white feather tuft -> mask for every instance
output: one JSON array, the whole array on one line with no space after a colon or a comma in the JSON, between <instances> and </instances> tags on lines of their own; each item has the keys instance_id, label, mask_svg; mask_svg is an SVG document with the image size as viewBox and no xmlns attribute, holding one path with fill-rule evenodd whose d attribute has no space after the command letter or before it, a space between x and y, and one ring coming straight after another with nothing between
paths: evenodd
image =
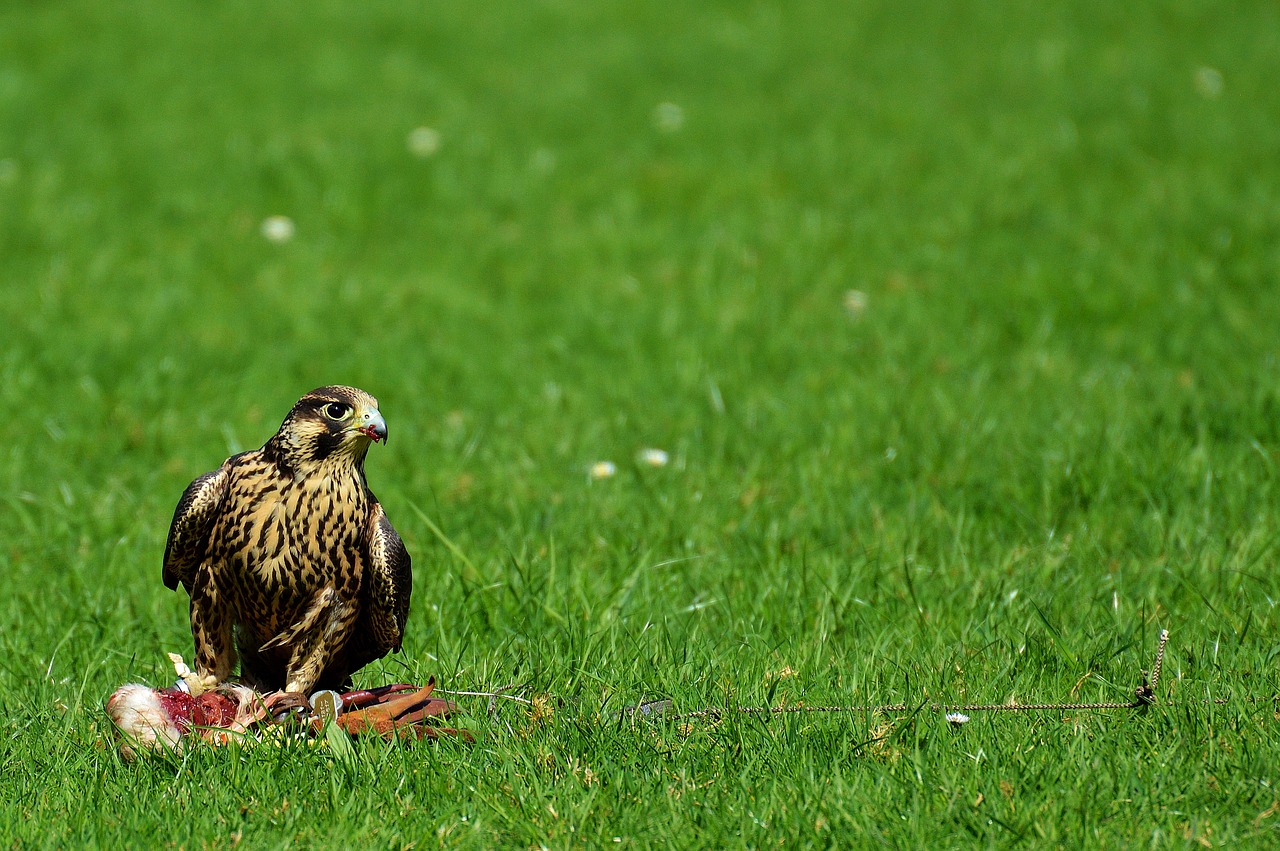
<instances>
[{"instance_id":1,"label":"white feather tuft","mask_svg":"<svg viewBox=\"0 0 1280 851\"><path fill-rule=\"evenodd\" d=\"M181 731L165 711L153 689L139 684L126 684L117 689L107 701L106 709L109 716L126 741L121 750L127 758L135 755L135 747L153 749L178 749L181 741Z\"/></svg>"}]
</instances>

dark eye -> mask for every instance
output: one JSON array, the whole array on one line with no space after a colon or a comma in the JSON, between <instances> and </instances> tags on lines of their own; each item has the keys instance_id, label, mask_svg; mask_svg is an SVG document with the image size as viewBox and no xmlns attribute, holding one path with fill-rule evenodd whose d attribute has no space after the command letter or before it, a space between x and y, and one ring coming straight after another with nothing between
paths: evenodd
<instances>
[{"instance_id":1,"label":"dark eye","mask_svg":"<svg viewBox=\"0 0 1280 851\"><path fill-rule=\"evenodd\" d=\"M325 406L324 411L329 418L335 420L340 420L346 417L351 410L350 406L346 404L338 402L334 402Z\"/></svg>"}]
</instances>

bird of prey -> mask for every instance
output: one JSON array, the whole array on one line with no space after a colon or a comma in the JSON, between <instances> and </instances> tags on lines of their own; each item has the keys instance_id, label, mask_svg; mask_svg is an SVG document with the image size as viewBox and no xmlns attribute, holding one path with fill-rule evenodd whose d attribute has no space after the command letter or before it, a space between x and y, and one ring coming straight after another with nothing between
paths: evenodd
<instances>
[{"instance_id":1,"label":"bird of prey","mask_svg":"<svg viewBox=\"0 0 1280 851\"><path fill-rule=\"evenodd\" d=\"M181 583L188 592L197 674L223 682L231 677L239 649L241 680L260 689L309 694L315 689L348 689L352 672L400 647L410 604L411 558L365 480L364 461L371 442L387 440L387 427L373 396L352 387L326 386L306 394L292 407L276 434L259 449L235 455L188 486L176 507L164 555L163 580L171 590Z\"/></svg>"}]
</instances>

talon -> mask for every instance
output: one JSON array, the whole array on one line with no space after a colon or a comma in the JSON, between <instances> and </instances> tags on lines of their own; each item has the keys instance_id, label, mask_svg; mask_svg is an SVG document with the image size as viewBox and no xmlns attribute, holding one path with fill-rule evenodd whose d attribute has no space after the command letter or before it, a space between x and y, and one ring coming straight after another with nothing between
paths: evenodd
<instances>
[{"instance_id":1,"label":"talon","mask_svg":"<svg viewBox=\"0 0 1280 851\"><path fill-rule=\"evenodd\" d=\"M200 674L190 669L179 654L169 653L168 656L179 678L174 686L196 697L215 689L220 683L214 674Z\"/></svg>"},{"instance_id":2,"label":"talon","mask_svg":"<svg viewBox=\"0 0 1280 851\"><path fill-rule=\"evenodd\" d=\"M297 692L280 691L266 697L264 703L270 723L282 723L291 719L304 720L311 716L311 706L306 696Z\"/></svg>"}]
</instances>

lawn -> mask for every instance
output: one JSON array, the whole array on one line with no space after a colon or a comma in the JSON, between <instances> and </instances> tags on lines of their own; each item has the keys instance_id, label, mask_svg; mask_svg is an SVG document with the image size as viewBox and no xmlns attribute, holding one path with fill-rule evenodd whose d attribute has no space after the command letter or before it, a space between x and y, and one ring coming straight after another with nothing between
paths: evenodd
<instances>
[{"instance_id":1,"label":"lawn","mask_svg":"<svg viewBox=\"0 0 1280 851\"><path fill-rule=\"evenodd\" d=\"M1273 3L656 2L288 3L54 0L0 5L0 394L10 424L0 483L0 847L211 847L1183 847L1280 844L1280 722L1276 717L1280 536L1280 9ZM329 382L359 385L379 397L392 440L370 452L367 476L416 560L406 652L365 669L360 684L437 677L442 688L481 692L512 684L540 706L460 697L477 743L358 744L352 754L299 746L211 750L127 763L114 750L101 703L120 682L169 683L168 650L191 655L186 596L160 584L160 560L173 506L190 479L268 438L299 394ZM933 704L1129 700L1164 628L1171 634L1156 706L1147 710L978 714L956 729ZM618 721L623 707L660 697L682 713L709 707L907 703L916 710Z\"/></svg>"}]
</instances>

